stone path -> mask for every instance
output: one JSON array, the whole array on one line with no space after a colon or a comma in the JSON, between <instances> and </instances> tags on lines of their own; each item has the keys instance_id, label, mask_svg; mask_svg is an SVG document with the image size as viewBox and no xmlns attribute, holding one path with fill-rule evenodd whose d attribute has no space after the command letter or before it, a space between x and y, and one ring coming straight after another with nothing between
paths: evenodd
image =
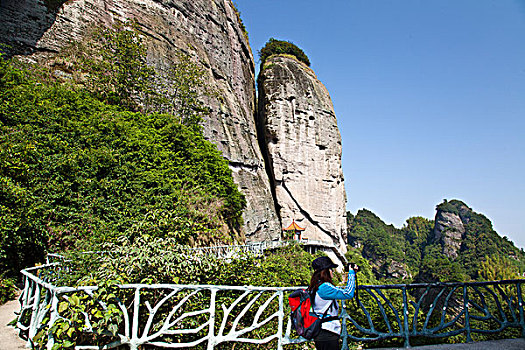
<instances>
[{"instance_id":1,"label":"stone path","mask_svg":"<svg viewBox=\"0 0 525 350\"><path fill-rule=\"evenodd\" d=\"M508 339L489 341L468 343L458 344L443 344L437 345L417 346L409 348L412 350L489 350L493 349L500 350L525 350L525 338L519 338L517 339ZM384 349L375 349L378 350L403 350L406 348L392 348L388 349L382 348Z\"/></svg>"},{"instance_id":2,"label":"stone path","mask_svg":"<svg viewBox=\"0 0 525 350\"><path fill-rule=\"evenodd\" d=\"M0 350L16 350L25 349L25 341L24 341L18 337L17 332L14 327L6 325L10 322L16 317L15 312L16 310L18 313L20 306L18 300L12 300L0 306Z\"/></svg>"}]
</instances>

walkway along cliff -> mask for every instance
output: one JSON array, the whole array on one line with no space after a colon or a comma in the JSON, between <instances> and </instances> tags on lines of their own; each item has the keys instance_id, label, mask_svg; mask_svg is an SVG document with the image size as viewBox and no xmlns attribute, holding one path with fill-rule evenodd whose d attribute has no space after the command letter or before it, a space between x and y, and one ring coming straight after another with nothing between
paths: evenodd
<instances>
[{"instance_id":1,"label":"walkway along cliff","mask_svg":"<svg viewBox=\"0 0 525 350\"><path fill-rule=\"evenodd\" d=\"M118 21L135 20L148 45L148 61L160 70L177 59L177 52L182 51L203 66L207 72L208 85L218 93L204 102L211 107L210 117L205 120L204 131L205 137L217 145L229 162L235 181L246 197L247 205L243 217L246 242L281 240L282 227L288 226L293 219L306 228L304 237L329 243L345 250L346 224L345 213L346 202L341 164L341 140L329 94L310 69L289 58L274 58L263 72L259 113L256 109L255 76L254 59L242 23L231 0L180 0L135 0L23 1L7 0L0 3L0 42L10 46L3 50L10 55L23 55L32 61L49 60L72 41L81 41L88 28L94 25L110 25ZM256 119L260 130L256 131Z\"/></svg>"}]
</instances>

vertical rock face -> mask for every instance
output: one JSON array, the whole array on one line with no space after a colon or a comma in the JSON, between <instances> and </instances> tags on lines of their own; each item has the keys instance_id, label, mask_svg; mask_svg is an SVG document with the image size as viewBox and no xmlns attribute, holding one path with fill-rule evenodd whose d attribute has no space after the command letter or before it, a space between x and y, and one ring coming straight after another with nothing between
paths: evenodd
<instances>
[{"instance_id":1,"label":"vertical rock face","mask_svg":"<svg viewBox=\"0 0 525 350\"><path fill-rule=\"evenodd\" d=\"M465 232L465 228L462 220L459 214L454 213L441 210L438 210L436 214L434 231L433 232L435 242L439 242L443 248L443 253L450 258L455 259L458 257L458 253L461 247Z\"/></svg>"},{"instance_id":2,"label":"vertical rock face","mask_svg":"<svg viewBox=\"0 0 525 350\"><path fill-rule=\"evenodd\" d=\"M260 137L264 135L263 147L273 185L276 206L283 225L288 226L294 219L300 226L307 227L302 236L310 239L333 243L345 253L346 249L345 241L347 233L346 212L346 197L341 162L342 149L341 138L331 100L326 88L319 82L311 69L293 58L281 56L275 56L267 59L259 77L259 101L258 126Z\"/></svg>"},{"instance_id":3,"label":"vertical rock face","mask_svg":"<svg viewBox=\"0 0 525 350\"><path fill-rule=\"evenodd\" d=\"M252 53L236 13L230 0L83 0L69 1L3 0L0 4L0 41L11 46L10 54L32 54L35 59L49 53L58 52L71 41L80 41L87 28L95 24L111 24L117 20L124 21L135 18L148 44L148 60L161 70L176 59L177 49L185 52L201 63L208 71L208 85L220 94L220 98L211 98L206 102L212 109L211 116L205 121L204 130L205 137L216 144L230 163L234 178L247 200L247 207L244 213L245 233L248 241L279 239L280 228L262 155L258 145L254 120L255 100L254 66ZM44 3L55 3L54 7Z\"/></svg>"}]
</instances>

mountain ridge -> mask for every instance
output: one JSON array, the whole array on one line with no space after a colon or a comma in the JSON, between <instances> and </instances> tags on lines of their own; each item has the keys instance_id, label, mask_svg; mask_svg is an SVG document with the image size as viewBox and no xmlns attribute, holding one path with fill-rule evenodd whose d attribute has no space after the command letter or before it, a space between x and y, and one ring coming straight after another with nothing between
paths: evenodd
<instances>
[{"instance_id":1,"label":"mountain ridge","mask_svg":"<svg viewBox=\"0 0 525 350\"><path fill-rule=\"evenodd\" d=\"M387 224L372 212L366 209L360 209L356 215L348 213L348 235L349 249L366 259L377 279L394 279L417 282L473 281L489 279L510 279L522 277L525 270L525 251L517 247L507 237L498 235L489 219L483 215L474 211L462 201L454 199L449 201L445 200L436 206L436 214L433 221L422 217L410 217L402 228L398 228Z\"/></svg>"}]
</instances>

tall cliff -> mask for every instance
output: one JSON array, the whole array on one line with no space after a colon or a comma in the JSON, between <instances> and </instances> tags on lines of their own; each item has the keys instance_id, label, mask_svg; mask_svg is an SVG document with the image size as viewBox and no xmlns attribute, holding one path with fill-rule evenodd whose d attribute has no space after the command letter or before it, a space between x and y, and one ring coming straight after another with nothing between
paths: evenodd
<instances>
[{"instance_id":1,"label":"tall cliff","mask_svg":"<svg viewBox=\"0 0 525 350\"><path fill-rule=\"evenodd\" d=\"M283 224L287 225L294 220L301 226L307 227L304 236L309 239L333 243L345 253L347 232L346 213L346 197L341 162L342 148L341 139L333 106L328 92L309 67L293 58L285 56L273 56L266 60L259 76L258 130L264 139L260 140L266 156L278 212Z\"/></svg>"},{"instance_id":2,"label":"tall cliff","mask_svg":"<svg viewBox=\"0 0 525 350\"><path fill-rule=\"evenodd\" d=\"M247 206L243 216L245 233L248 241L278 239L280 235L280 224L276 213L263 157L258 146L254 117L255 111L255 88L253 56L238 16L230 0L78 0L74 1L52 0L1 0L0 5L0 42L11 46L6 51L12 54L30 55L33 60L49 59L72 41L80 41L88 28L96 24L110 25L116 21L135 20L145 37L148 47L148 60L160 70L176 59L178 49L199 61L208 71L208 84L220 97L211 97L206 102L212 109L210 117L205 120L204 131L205 137L216 144L230 163L235 181L246 196Z\"/></svg>"}]
</instances>

